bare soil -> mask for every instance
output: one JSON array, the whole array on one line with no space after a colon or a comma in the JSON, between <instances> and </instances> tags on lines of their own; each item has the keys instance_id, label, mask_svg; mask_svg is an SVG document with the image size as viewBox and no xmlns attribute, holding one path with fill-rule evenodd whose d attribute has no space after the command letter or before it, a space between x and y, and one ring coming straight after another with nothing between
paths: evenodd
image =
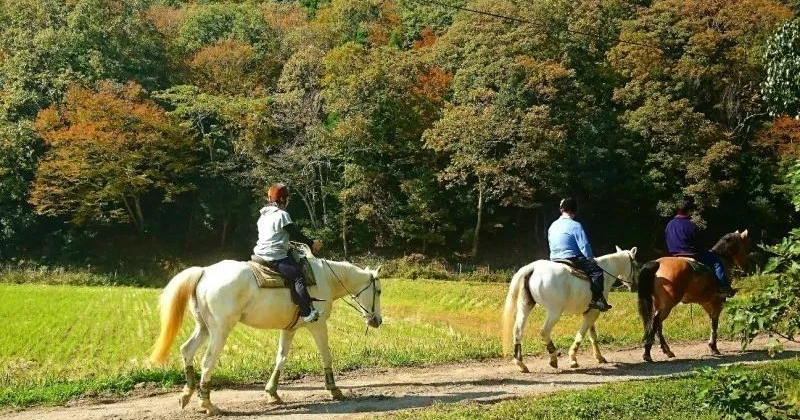
<instances>
[{"instance_id":1,"label":"bare soil","mask_svg":"<svg viewBox=\"0 0 800 420\"><path fill-rule=\"evenodd\" d=\"M426 367L363 370L337 376L337 383L347 398L342 401L332 401L323 386L323 378L307 378L281 384L279 392L285 403L277 406L268 404L262 385L249 385L236 389L212 390L212 401L223 410L222 419L251 419L262 418L301 419L356 418L373 417L393 411L426 407L435 403L474 402L489 403L522 396L597 386L604 383L645 379L686 373L702 366L717 366L733 363L754 363L772 360L763 349L764 340L754 342L751 350L742 351L738 343L724 342L719 343L723 356L709 356L705 342L676 343L671 347L677 358L667 360L659 350L653 349L654 363L641 361L642 350L638 348L604 352L608 364L598 364L586 349L578 357L581 367L574 369L567 368L569 361L565 355L560 358L561 369L551 369L547 357L526 357L531 373L523 374L508 360L496 359ZM0 419L16 420L49 419L158 419L205 419L209 417L196 411L197 396L184 411L178 405L179 389L169 391L138 389L123 398L110 400L84 399L73 401L65 406L32 408L18 411L0 411ZM785 349L777 358L800 357L800 344L785 342Z\"/></svg>"}]
</instances>

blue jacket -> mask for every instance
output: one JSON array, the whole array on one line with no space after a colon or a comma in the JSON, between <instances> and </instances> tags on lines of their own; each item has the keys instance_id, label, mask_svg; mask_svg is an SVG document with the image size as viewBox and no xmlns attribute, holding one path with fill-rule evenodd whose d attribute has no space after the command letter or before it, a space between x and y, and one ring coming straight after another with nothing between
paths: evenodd
<instances>
[{"instance_id":1,"label":"blue jacket","mask_svg":"<svg viewBox=\"0 0 800 420\"><path fill-rule=\"evenodd\" d=\"M561 259L578 257L583 256L590 259L594 258L588 238L581 224L568 216L564 215L552 223L548 230L548 239L550 251L550 259Z\"/></svg>"},{"instance_id":2,"label":"blue jacket","mask_svg":"<svg viewBox=\"0 0 800 420\"><path fill-rule=\"evenodd\" d=\"M677 215L667 225L665 231L665 238L668 251L671 255L682 254L695 254L698 252L697 241L697 225L687 216Z\"/></svg>"}]
</instances>

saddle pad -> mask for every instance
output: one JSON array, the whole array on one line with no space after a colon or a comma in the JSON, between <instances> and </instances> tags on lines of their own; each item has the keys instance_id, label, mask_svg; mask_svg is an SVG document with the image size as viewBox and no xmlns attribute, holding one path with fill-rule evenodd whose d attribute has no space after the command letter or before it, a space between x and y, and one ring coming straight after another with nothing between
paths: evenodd
<instances>
[{"instance_id":1,"label":"saddle pad","mask_svg":"<svg viewBox=\"0 0 800 420\"><path fill-rule=\"evenodd\" d=\"M291 286L290 282L285 279L281 274L265 265L252 261L247 261L255 277L257 285L261 288L287 288ZM306 279L307 286L311 286L316 285L316 280L308 260L304 258L299 263Z\"/></svg>"},{"instance_id":2,"label":"saddle pad","mask_svg":"<svg viewBox=\"0 0 800 420\"><path fill-rule=\"evenodd\" d=\"M693 258L689 257L680 257L687 261L694 271L700 275L715 276L713 269L707 265L700 262Z\"/></svg>"},{"instance_id":3,"label":"saddle pad","mask_svg":"<svg viewBox=\"0 0 800 420\"><path fill-rule=\"evenodd\" d=\"M571 261L567 260L550 260L554 262L564 265L567 269L570 274L571 275L582 280L590 281L589 276L583 271L578 269L573 265Z\"/></svg>"},{"instance_id":4,"label":"saddle pad","mask_svg":"<svg viewBox=\"0 0 800 420\"><path fill-rule=\"evenodd\" d=\"M247 262L251 269L256 280L258 287L263 288L281 288L288 287L288 283L279 273L264 265L251 261Z\"/></svg>"}]
</instances>

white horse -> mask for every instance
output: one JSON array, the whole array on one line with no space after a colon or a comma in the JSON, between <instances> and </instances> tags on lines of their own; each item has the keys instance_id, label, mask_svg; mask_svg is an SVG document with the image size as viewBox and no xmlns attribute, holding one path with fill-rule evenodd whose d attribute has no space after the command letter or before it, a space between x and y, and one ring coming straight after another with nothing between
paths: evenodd
<instances>
[{"instance_id":1,"label":"white horse","mask_svg":"<svg viewBox=\"0 0 800 420\"><path fill-rule=\"evenodd\" d=\"M325 374L325 386L335 400L344 397L336 386L332 371L332 359L328 341L327 320L331 313L333 301L348 295L353 297L368 325L377 329L382 323L380 300L381 289L377 270L361 269L349 263L309 258L318 284L309 288L310 295L323 301L314 302L314 307L323 313L317 322L306 324L298 316L297 306L291 301L289 288L259 288L248 263L226 260L207 267L191 267L176 275L165 288L160 299L161 328L159 337L152 350L151 359L156 364L165 364L173 342L180 329L187 302L190 302L196 325L194 331L181 348L187 381L180 399L181 408L185 407L198 385L193 366L195 353L206 340L210 339L203 361L199 386L200 408L210 415L220 413L219 409L210 401L210 385L211 375L228 335L237 323L241 322L255 328L281 330L274 370L265 388L270 403L282 403L276 391L280 374L285 362L296 330L303 326L310 331L321 355Z\"/></svg>"},{"instance_id":2,"label":"white horse","mask_svg":"<svg viewBox=\"0 0 800 420\"><path fill-rule=\"evenodd\" d=\"M550 336L552 329L563 313L583 314L583 322L569 351L572 368L578 367L576 352L588 330L595 358L601 363L606 363L598 347L596 329L594 325L600 314L599 310L587 310L591 297L589 282L571 275L569 270L565 265L547 260L538 260L523 267L513 276L505 302L503 317L503 341L505 353L509 350L510 344L514 343L514 358L517 365L523 373L529 371L522 359L522 335L527 317L537 303L546 309L546 319L540 330L540 335L546 344L550 357L550 365L556 369L558 365L558 354ZM617 252L597 258L596 262L604 271L604 295L607 299L612 286L617 279L625 283L632 284L636 269L635 255L638 249L624 250L617 247Z\"/></svg>"}]
</instances>

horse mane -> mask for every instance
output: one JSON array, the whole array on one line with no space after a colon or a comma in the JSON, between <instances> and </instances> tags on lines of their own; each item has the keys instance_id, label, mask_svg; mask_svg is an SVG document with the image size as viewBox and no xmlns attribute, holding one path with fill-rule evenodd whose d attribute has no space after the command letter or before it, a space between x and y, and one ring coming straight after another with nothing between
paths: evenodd
<instances>
[{"instance_id":1,"label":"horse mane","mask_svg":"<svg viewBox=\"0 0 800 420\"><path fill-rule=\"evenodd\" d=\"M320 258L316 258L322 269L327 270L330 264L330 268L335 270L337 270L333 272L339 271L339 275L344 274L339 270L348 271L355 271L359 273L363 273L368 270L347 261L337 261Z\"/></svg>"},{"instance_id":2,"label":"horse mane","mask_svg":"<svg viewBox=\"0 0 800 420\"><path fill-rule=\"evenodd\" d=\"M723 235L718 241L712 248L711 250L716 254L723 257L731 257L737 253L739 248L741 245L741 235L737 232L734 232Z\"/></svg>"}]
</instances>

